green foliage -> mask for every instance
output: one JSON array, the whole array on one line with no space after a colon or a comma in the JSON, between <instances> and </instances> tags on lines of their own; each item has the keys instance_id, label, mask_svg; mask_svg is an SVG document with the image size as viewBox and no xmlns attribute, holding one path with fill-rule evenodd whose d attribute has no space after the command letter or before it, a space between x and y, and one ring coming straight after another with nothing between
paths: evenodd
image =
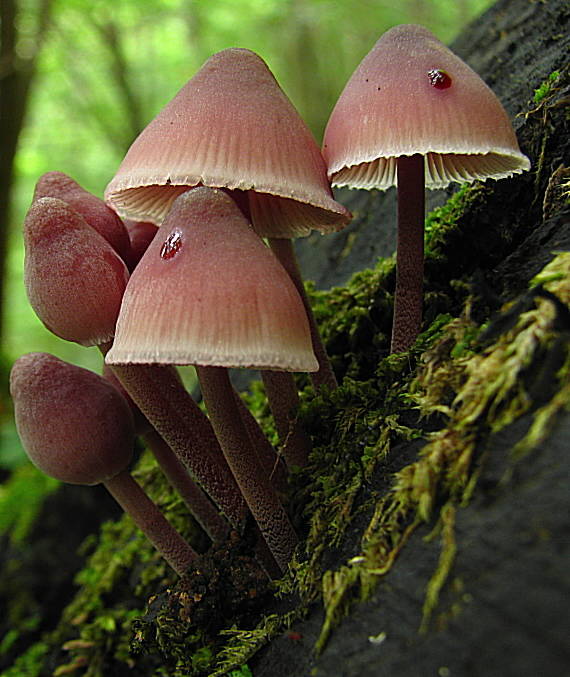
<instances>
[{"instance_id":1,"label":"green foliage","mask_svg":"<svg viewBox=\"0 0 570 677\"><path fill-rule=\"evenodd\" d=\"M12 543L20 543L24 542L46 496L59 486L59 482L46 476L30 464L26 464L16 469L5 483L0 486L0 536L7 534Z\"/></svg>"},{"instance_id":2,"label":"green foliage","mask_svg":"<svg viewBox=\"0 0 570 677\"><path fill-rule=\"evenodd\" d=\"M533 100L535 104L539 104L543 102L548 96L551 93L554 86L557 82L560 76L560 71L553 71L543 83L534 91Z\"/></svg>"},{"instance_id":3,"label":"green foliage","mask_svg":"<svg viewBox=\"0 0 570 677\"><path fill-rule=\"evenodd\" d=\"M38 642L16 660L13 665L1 673L1 677L39 677L42 673L44 660L50 650L50 645L46 642Z\"/></svg>"}]
</instances>

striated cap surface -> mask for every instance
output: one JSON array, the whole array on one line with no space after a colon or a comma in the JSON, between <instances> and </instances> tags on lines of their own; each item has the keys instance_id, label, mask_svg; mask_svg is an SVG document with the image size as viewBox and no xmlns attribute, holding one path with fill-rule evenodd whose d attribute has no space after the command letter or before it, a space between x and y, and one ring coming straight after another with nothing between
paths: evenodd
<instances>
[{"instance_id":1,"label":"striated cap surface","mask_svg":"<svg viewBox=\"0 0 570 677\"><path fill-rule=\"evenodd\" d=\"M307 234L314 228L323 231L339 230L350 220L350 213L333 199L322 155L311 133L261 58L247 49L230 48L213 55L135 140L105 192L106 199L123 217L161 223L175 198L189 188L198 185L251 192L253 224L257 232L264 237L290 237ZM267 200L276 203L275 211L260 218Z\"/></svg>"},{"instance_id":2,"label":"striated cap surface","mask_svg":"<svg viewBox=\"0 0 570 677\"><path fill-rule=\"evenodd\" d=\"M313 350L306 313L298 293L283 267L247 222L233 200L223 191L203 187L190 190L176 199L167 218L131 276L124 296L113 346L105 358L108 364L148 363L195 364L208 366L247 367L294 371L316 371L318 366Z\"/></svg>"},{"instance_id":3,"label":"striated cap surface","mask_svg":"<svg viewBox=\"0 0 570 677\"><path fill-rule=\"evenodd\" d=\"M521 153L508 116L493 92L475 72L424 27L415 25L399 25L386 32L359 65L345 87L331 115L324 135L323 152L333 185L357 188L387 188L396 184L396 157L418 154L425 155L426 187L441 188L452 182L469 182L479 179L506 177L530 169L529 159Z\"/></svg>"}]
</instances>

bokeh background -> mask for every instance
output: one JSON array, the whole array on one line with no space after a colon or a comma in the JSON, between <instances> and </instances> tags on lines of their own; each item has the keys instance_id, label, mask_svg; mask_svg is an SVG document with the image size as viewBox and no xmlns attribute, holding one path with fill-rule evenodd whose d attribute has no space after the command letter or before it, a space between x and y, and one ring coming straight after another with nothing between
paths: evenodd
<instances>
[{"instance_id":1,"label":"bokeh background","mask_svg":"<svg viewBox=\"0 0 570 677\"><path fill-rule=\"evenodd\" d=\"M133 139L212 53L231 46L248 47L262 56L313 132L319 144L330 112L349 75L383 32L398 23L422 23L447 43L470 21L493 3L489 0L329 0L0 0L0 476L24 461L13 424L7 382L10 365L21 354L32 351L46 351L80 365L98 369L101 359L97 349L87 349L56 339L39 323L27 301L23 284L23 247L20 229L38 177L46 171L59 170L70 175L86 188L100 196Z\"/></svg>"}]
</instances>

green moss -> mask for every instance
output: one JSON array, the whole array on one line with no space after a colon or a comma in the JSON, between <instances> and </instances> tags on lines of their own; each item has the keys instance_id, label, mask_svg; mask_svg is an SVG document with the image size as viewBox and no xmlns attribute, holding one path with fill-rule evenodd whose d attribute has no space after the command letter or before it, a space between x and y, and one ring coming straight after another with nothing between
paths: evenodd
<instances>
[{"instance_id":1,"label":"green moss","mask_svg":"<svg viewBox=\"0 0 570 677\"><path fill-rule=\"evenodd\" d=\"M38 642L30 647L27 651L18 658L11 667L1 673L1 677L36 677L40 677L43 670L44 660L50 651L50 645L46 642Z\"/></svg>"},{"instance_id":2,"label":"green moss","mask_svg":"<svg viewBox=\"0 0 570 677\"><path fill-rule=\"evenodd\" d=\"M533 98L534 104L540 104L550 95L560 76L560 71L556 70L549 74L546 80L542 82L540 86L534 90Z\"/></svg>"}]
</instances>

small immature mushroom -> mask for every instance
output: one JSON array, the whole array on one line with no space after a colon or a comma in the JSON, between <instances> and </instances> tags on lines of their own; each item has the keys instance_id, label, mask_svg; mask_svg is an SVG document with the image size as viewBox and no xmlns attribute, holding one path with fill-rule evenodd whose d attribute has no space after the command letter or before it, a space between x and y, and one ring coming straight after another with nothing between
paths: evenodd
<instances>
[{"instance_id":1,"label":"small immature mushroom","mask_svg":"<svg viewBox=\"0 0 570 677\"><path fill-rule=\"evenodd\" d=\"M227 366L292 371L314 371L319 367L312 349L308 323L302 302L293 284L272 253L255 233L233 201L225 192L202 187L191 190L177 198L167 218L135 270L125 293L114 344L106 357L109 364L163 363L196 365L205 402L220 444L242 492L281 571L286 568L296 542L296 536L270 482L256 456L242 418L226 370Z\"/></svg>"},{"instance_id":2,"label":"small immature mushroom","mask_svg":"<svg viewBox=\"0 0 570 677\"><path fill-rule=\"evenodd\" d=\"M397 276L391 352L407 350L415 339L421 327L422 316L424 188L443 188L451 182L469 182L490 178L499 179L530 169L529 159L521 153L508 116L495 95L479 76L423 26L401 24L386 32L363 60L346 85L331 115L324 135L323 152L333 185L382 190L398 185Z\"/></svg>"},{"instance_id":3,"label":"small immature mushroom","mask_svg":"<svg viewBox=\"0 0 570 677\"><path fill-rule=\"evenodd\" d=\"M232 48L213 55L135 140L105 192L106 198L122 216L161 223L175 198L190 187L200 185L230 190L259 236L279 240L276 253L293 279L306 307L320 369L312 375L316 383L334 387L336 382L317 329L296 262L290 238L307 235L314 229L327 233L341 229L350 219L350 213L333 199L322 155L311 133L261 58L249 50Z\"/></svg>"},{"instance_id":4,"label":"small immature mushroom","mask_svg":"<svg viewBox=\"0 0 570 677\"><path fill-rule=\"evenodd\" d=\"M128 259L130 246L128 233L123 223L116 213L106 205L104 201L82 188L77 182L62 172L53 171L45 174L39 179L35 187L33 201L45 197L57 198L63 201L71 208L82 216L89 225L107 240L124 261Z\"/></svg>"},{"instance_id":5,"label":"small immature mushroom","mask_svg":"<svg viewBox=\"0 0 570 677\"><path fill-rule=\"evenodd\" d=\"M158 229L155 224L149 222L125 220L125 224L130 240L130 254L128 262L129 270L133 270L154 237Z\"/></svg>"},{"instance_id":6,"label":"small immature mushroom","mask_svg":"<svg viewBox=\"0 0 570 677\"><path fill-rule=\"evenodd\" d=\"M51 355L43 353L30 353L18 359L11 370L10 391L14 402L16 425L23 445L31 461L46 474L66 483L92 485L102 483L177 573L182 576L196 558L196 553L174 529L129 473L127 469L132 457L134 442L133 418L127 402L111 384L95 373L66 363Z\"/></svg>"},{"instance_id":7,"label":"small immature mushroom","mask_svg":"<svg viewBox=\"0 0 570 677\"><path fill-rule=\"evenodd\" d=\"M44 197L34 201L27 214L24 226L25 259L24 277L27 294L34 311L49 330L61 338L87 346L96 345L110 341L114 333L114 327L129 274L125 264L106 239L88 225L84 218L65 202L58 198Z\"/></svg>"}]
</instances>

